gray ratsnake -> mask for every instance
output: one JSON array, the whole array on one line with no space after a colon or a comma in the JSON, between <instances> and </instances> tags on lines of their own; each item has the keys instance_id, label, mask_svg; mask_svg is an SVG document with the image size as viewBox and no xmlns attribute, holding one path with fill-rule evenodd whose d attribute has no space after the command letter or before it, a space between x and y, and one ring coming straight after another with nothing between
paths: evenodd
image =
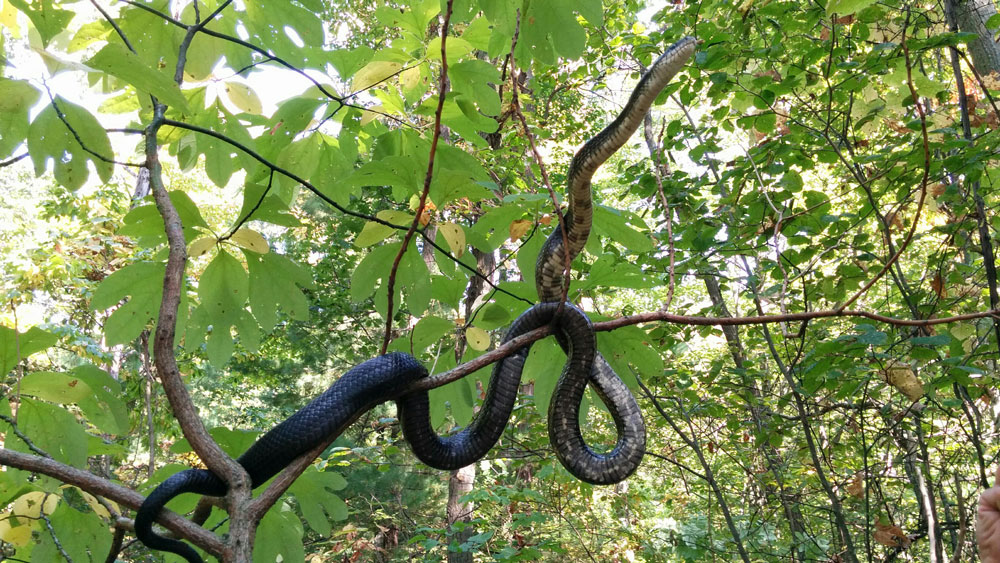
<instances>
[{"instance_id":1,"label":"gray ratsnake","mask_svg":"<svg viewBox=\"0 0 1000 563\"><path fill-rule=\"evenodd\" d=\"M567 265L583 249L592 226L591 180L596 170L630 138L661 91L695 51L696 40L688 36L673 45L653 63L640 80L620 115L575 154L568 175L568 208L564 220L567 244L560 227L545 241L536 265L536 286L541 302L522 313L508 329L503 342L550 323L555 327L557 339L567 354L567 362L552 395L548 415L550 442L560 462L576 477L593 484L613 484L628 478L640 464L645 448L645 427L639 407L628 388L597 351L593 327L585 314L570 303L562 303ZM530 344L495 364L482 407L467 427L455 435L440 438L431 426L427 391L401 394L409 385L427 375L427 370L408 354L391 353L369 360L348 371L316 399L265 434L237 460L249 474L253 489L269 480L299 456L331 437L339 435L362 414L382 402L395 400L404 436L418 459L429 466L447 470L463 467L483 457L498 441L511 415ZM156 534L151 526L166 503L183 492L222 497L228 491L225 482L209 470L189 469L169 477L146 498L135 516L136 536L149 548L176 553L191 563L202 563L200 555L186 543ZM615 422L618 438L615 448L604 454L596 453L585 444L579 425L579 408L588 383L607 406Z\"/></svg>"}]
</instances>

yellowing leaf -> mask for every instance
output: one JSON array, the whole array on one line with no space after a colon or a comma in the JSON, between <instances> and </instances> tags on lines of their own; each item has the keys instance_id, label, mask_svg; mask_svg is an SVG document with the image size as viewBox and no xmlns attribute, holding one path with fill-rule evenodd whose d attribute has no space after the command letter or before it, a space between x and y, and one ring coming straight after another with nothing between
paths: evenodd
<instances>
[{"instance_id":1,"label":"yellowing leaf","mask_svg":"<svg viewBox=\"0 0 1000 563\"><path fill-rule=\"evenodd\" d=\"M363 112L361 120L361 124L362 126L366 125L372 121L380 116L384 108L381 104L365 109Z\"/></svg>"},{"instance_id":2,"label":"yellowing leaf","mask_svg":"<svg viewBox=\"0 0 1000 563\"><path fill-rule=\"evenodd\" d=\"M922 384L913 371L908 365L900 363L894 363L886 366L882 371L882 376L884 380L894 387L910 400L915 402L923 396L924 392Z\"/></svg>"},{"instance_id":3,"label":"yellowing leaf","mask_svg":"<svg viewBox=\"0 0 1000 563\"><path fill-rule=\"evenodd\" d=\"M14 39L20 39L20 29L17 23L17 18L18 12L9 1L4 1L1 9L0 10L0 27L3 27L11 31L11 34Z\"/></svg>"},{"instance_id":4,"label":"yellowing leaf","mask_svg":"<svg viewBox=\"0 0 1000 563\"><path fill-rule=\"evenodd\" d=\"M11 519L5 518L0 521L0 539L17 547L23 547L28 545L32 535L32 525L29 523L17 526L11 526Z\"/></svg>"},{"instance_id":5,"label":"yellowing leaf","mask_svg":"<svg viewBox=\"0 0 1000 563\"><path fill-rule=\"evenodd\" d=\"M476 327L469 327L466 331L466 339L469 346L473 349L479 351L484 351L488 349L491 340L489 334L483 329Z\"/></svg>"},{"instance_id":6,"label":"yellowing leaf","mask_svg":"<svg viewBox=\"0 0 1000 563\"><path fill-rule=\"evenodd\" d=\"M438 230L445 239L456 258L461 257L464 253L466 242L465 230L461 226L448 222L438 224Z\"/></svg>"},{"instance_id":7,"label":"yellowing leaf","mask_svg":"<svg viewBox=\"0 0 1000 563\"><path fill-rule=\"evenodd\" d=\"M512 222L509 227L510 240L513 241L518 240L531 230L532 226L532 221L527 219L519 219Z\"/></svg>"},{"instance_id":8,"label":"yellowing leaf","mask_svg":"<svg viewBox=\"0 0 1000 563\"><path fill-rule=\"evenodd\" d=\"M39 518L44 505L45 514L51 514L56 508L59 501L59 497L42 491L34 491L21 496L14 503L11 513L15 516L23 516L27 518L35 519Z\"/></svg>"},{"instance_id":9,"label":"yellowing leaf","mask_svg":"<svg viewBox=\"0 0 1000 563\"><path fill-rule=\"evenodd\" d=\"M257 115L263 115L262 104L260 99L253 89L246 85L239 82L230 81L225 83L225 91L230 101L239 109L244 112Z\"/></svg>"},{"instance_id":10,"label":"yellowing leaf","mask_svg":"<svg viewBox=\"0 0 1000 563\"><path fill-rule=\"evenodd\" d=\"M195 258L204 254L214 247L217 242L215 236L205 236L207 237L202 237L192 242L189 246L188 253L190 258Z\"/></svg>"},{"instance_id":11,"label":"yellowing leaf","mask_svg":"<svg viewBox=\"0 0 1000 563\"><path fill-rule=\"evenodd\" d=\"M352 83L352 89L355 93L369 88L393 75L402 68L402 64L397 62L387 61L372 61L359 70L354 76Z\"/></svg>"},{"instance_id":12,"label":"yellowing leaf","mask_svg":"<svg viewBox=\"0 0 1000 563\"><path fill-rule=\"evenodd\" d=\"M403 71L399 76L400 84L404 90L412 90L419 85L421 78L421 70L420 66L414 66Z\"/></svg>"},{"instance_id":13,"label":"yellowing leaf","mask_svg":"<svg viewBox=\"0 0 1000 563\"><path fill-rule=\"evenodd\" d=\"M237 245L243 248L259 254L265 254L269 252L269 245L263 236L259 233L251 229L244 227L235 232L231 238Z\"/></svg>"},{"instance_id":14,"label":"yellowing leaf","mask_svg":"<svg viewBox=\"0 0 1000 563\"><path fill-rule=\"evenodd\" d=\"M370 220L363 228L354 241L354 245L362 248L376 244L388 238L396 229ZM404 212L393 210L382 210L375 215L380 219L399 226L409 225L413 221L413 216Z\"/></svg>"},{"instance_id":15,"label":"yellowing leaf","mask_svg":"<svg viewBox=\"0 0 1000 563\"><path fill-rule=\"evenodd\" d=\"M77 491L79 492L92 511L102 518L106 519L110 519L111 515L106 507L99 502L94 496L84 491L78 489ZM107 501L114 507L114 503L111 501Z\"/></svg>"}]
</instances>

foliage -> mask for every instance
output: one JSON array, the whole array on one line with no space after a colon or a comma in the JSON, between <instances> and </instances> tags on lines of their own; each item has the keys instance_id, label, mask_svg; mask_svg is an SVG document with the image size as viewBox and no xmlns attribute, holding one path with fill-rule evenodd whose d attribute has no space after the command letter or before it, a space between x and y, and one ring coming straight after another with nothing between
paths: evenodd
<instances>
[{"instance_id":1,"label":"foliage","mask_svg":"<svg viewBox=\"0 0 1000 563\"><path fill-rule=\"evenodd\" d=\"M560 197L572 151L611 120L639 74L671 42L689 33L703 41L694 59L660 97L642 143L624 147L595 179L595 231L574 267L569 296L599 321L644 313L599 333L600 349L639 397L650 430L646 461L630 481L605 489L578 482L556 463L547 443L544 416L564 356L550 339L534 345L525 372L524 395L499 446L478 465L469 533L461 541L444 518L448 487L404 446L392 406L379 406L338 439L265 516L257 533L256 561L439 559L470 550L478 560L839 560L971 558L973 507L997 457L996 282L998 76L976 70L963 55L971 36L949 25L943 5L857 0L650 3L633 0L429 0L362 2L69 2L1 0L0 159L5 198L0 210L0 344L3 450L44 456L144 493L186 465L198 462L157 384L151 342L159 317L168 249L162 212L148 192L162 181L179 215L187 254L174 344L181 374L216 441L233 456L349 368L386 348L415 354L435 375L478 357L534 299L534 262L545 236L559 225L544 178ZM34 561L105 560L128 505L6 460L0 476L0 546L5 557ZM432 391L432 420L443 431L468 423L488 376L482 371ZM615 427L595 396L588 396L584 424L590 444L612 443ZM147 560L149 553L133 542L119 560ZM205 526L228 530L224 513L216 508ZM189 495L168 505L185 514L198 502Z\"/></svg>"}]
</instances>

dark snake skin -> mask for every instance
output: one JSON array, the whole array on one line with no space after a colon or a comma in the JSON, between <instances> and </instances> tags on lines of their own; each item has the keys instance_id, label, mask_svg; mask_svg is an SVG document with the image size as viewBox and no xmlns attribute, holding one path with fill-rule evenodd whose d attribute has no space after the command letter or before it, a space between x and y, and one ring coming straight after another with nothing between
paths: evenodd
<instances>
[{"instance_id":1,"label":"dark snake skin","mask_svg":"<svg viewBox=\"0 0 1000 563\"><path fill-rule=\"evenodd\" d=\"M696 41L686 37L668 49L641 79L621 115L584 146L573 159L570 170L566 245L559 229L545 242L536 265L537 290L542 303L527 310L510 327L503 342L550 323L556 327L556 337L567 354L567 363L555 387L548 414L550 441L560 462L577 478L595 484L610 484L624 480L637 469L645 449L645 428L639 408L629 389L597 352L593 328L585 314L570 303L561 303L566 260L571 261L584 247L593 221L590 184L594 172L635 132L656 96L693 53ZM439 469L456 469L482 458L497 442L510 418L528 351L529 345L495 364L484 404L468 427L453 436L439 437L430 425L428 393L399 394L428 373L412 356L396 352L375 358L348 371L325 392L264 435L237 460L247 471L254 489L274 476L299 456L331 437L338 436L363 413L383 402L395 399L405 438L421 462ZM195 550L183 542L156 534L151 525L167 502L181 493L223 496L228 491L224 482L209 470L193 469L180 472L160 484L146 499L135 516L136 535L148 548L176 553L191 563L204 562ZM607 406L615 422L618 439L611 453L597 454L585 444L579 425L579 408L588 383Z\"/></svg>"},{"instance_id":2,"label":"dark snake skin","mask_svg":"<svg viewBox=\"0 0 1000 563\"><path fill-rule=\"evenodd\" d=\"M568 205L564 220L566 239L564 243L562 229L557 227L544 244L536 264L536 286L539 297L543 302L560 302L566 285L566 267L583 249L591 231L593 214L591 181L597 169L633 135L661 91L693 54L697 43L694 38L685 37L673 45L655 61L641 78L620 115L578 151L571 162L568 177ZM607 484L623 481L638 468L645 451L646 435L644 421L634 396L606 360L598 353L593 364L590 382L594 390L609 410L615 422L618 438L615 449L606 454L595 454L580 438L578 417L549 419L552 444L565 467L578 478L592 483ZM568 346L564 338L558 338L564 349ZM554 435L553 424L561 430Z\"/></svg>"}]
</instances>

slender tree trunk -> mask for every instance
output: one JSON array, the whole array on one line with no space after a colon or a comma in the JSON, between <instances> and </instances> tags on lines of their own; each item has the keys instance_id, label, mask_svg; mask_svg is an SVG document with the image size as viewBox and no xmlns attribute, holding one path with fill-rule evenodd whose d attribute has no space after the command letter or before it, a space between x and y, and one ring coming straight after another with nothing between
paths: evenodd
<instances>
[{"instance_id":1,"label":"slender tree trunk","mask_svg":"<svg viewBox=\"0 0 1000 563\"><path fill-rule=\"evenodd\" d=\"M474 463L451 472L449 479L448 501L446 506L450 545L460 545L468 540L474 533L471 523L474 504L470 502L461 502L461 498L471 492L475 482L476 470ZM467 288L464 306L466 319L471 318L476 301L482 293L485 285L482 278L473 276ZM492 253L484 253L474 248L473 253L477 260L477 269L489 277L495 268L495 259ZM472 551L459 552L448 549L448 563L473 563ZM466 342L463 337L457 338L455 350L456 361L460 362L464 354Z\"/></svg>"},{"instance_id":2,"label":"slender tree trunk","mask_svg":"<svg viewBox=\"0 0 1000 563\"><path fill-rule=\"evenodd\" d=\"M784 512L792 539L792 561L804 561L806 556L805 545L801 539L806 536L805 520L793 494L789 493L784 486L784 476L781 469L782 461L780 452L765 440L760 442L759 449L764 458L767 469L777 485L777 494L775 494L775 486L769 483L764 484L765 493L770 497L778 499ZM766 435L769 415L762 406L760 389L753 378L744 376L744 383L748 393L744 399L749 406L755 427L760 435ZM661 179L669 174L669 169L655 138L651 114L645 115L643 131L645 142ZM719 312L719 317L732 317L719 284L717 271L711 271L697 276L702 279L713 305ZM723 325L722 328L734 366L743 371L745 354L740 337L738 327L733 325ZM682 223L689 220L684 208L676 208L677 215ZM696 126L689 114L684 110L692 127ZM664 209L664 213L674 213L673 209Z\"/></svg>"},{"instance_id":3,"label":"slender tree trunk","mask_svg":"<svg viewBox=\"0 0 1000 563\"><path fill-rule=\"evenodd\" d=\"M978 37L967 44L974 65L979 73L984 75L994 72L1000 72L1000 44L996 40L996 35L1000 30L987 28L986 23L997 11L993 0L946 0L946 7L954 10L954 21L957 25L958 29L964 32L976 33Z\"/></svg>"}]
</instances>

